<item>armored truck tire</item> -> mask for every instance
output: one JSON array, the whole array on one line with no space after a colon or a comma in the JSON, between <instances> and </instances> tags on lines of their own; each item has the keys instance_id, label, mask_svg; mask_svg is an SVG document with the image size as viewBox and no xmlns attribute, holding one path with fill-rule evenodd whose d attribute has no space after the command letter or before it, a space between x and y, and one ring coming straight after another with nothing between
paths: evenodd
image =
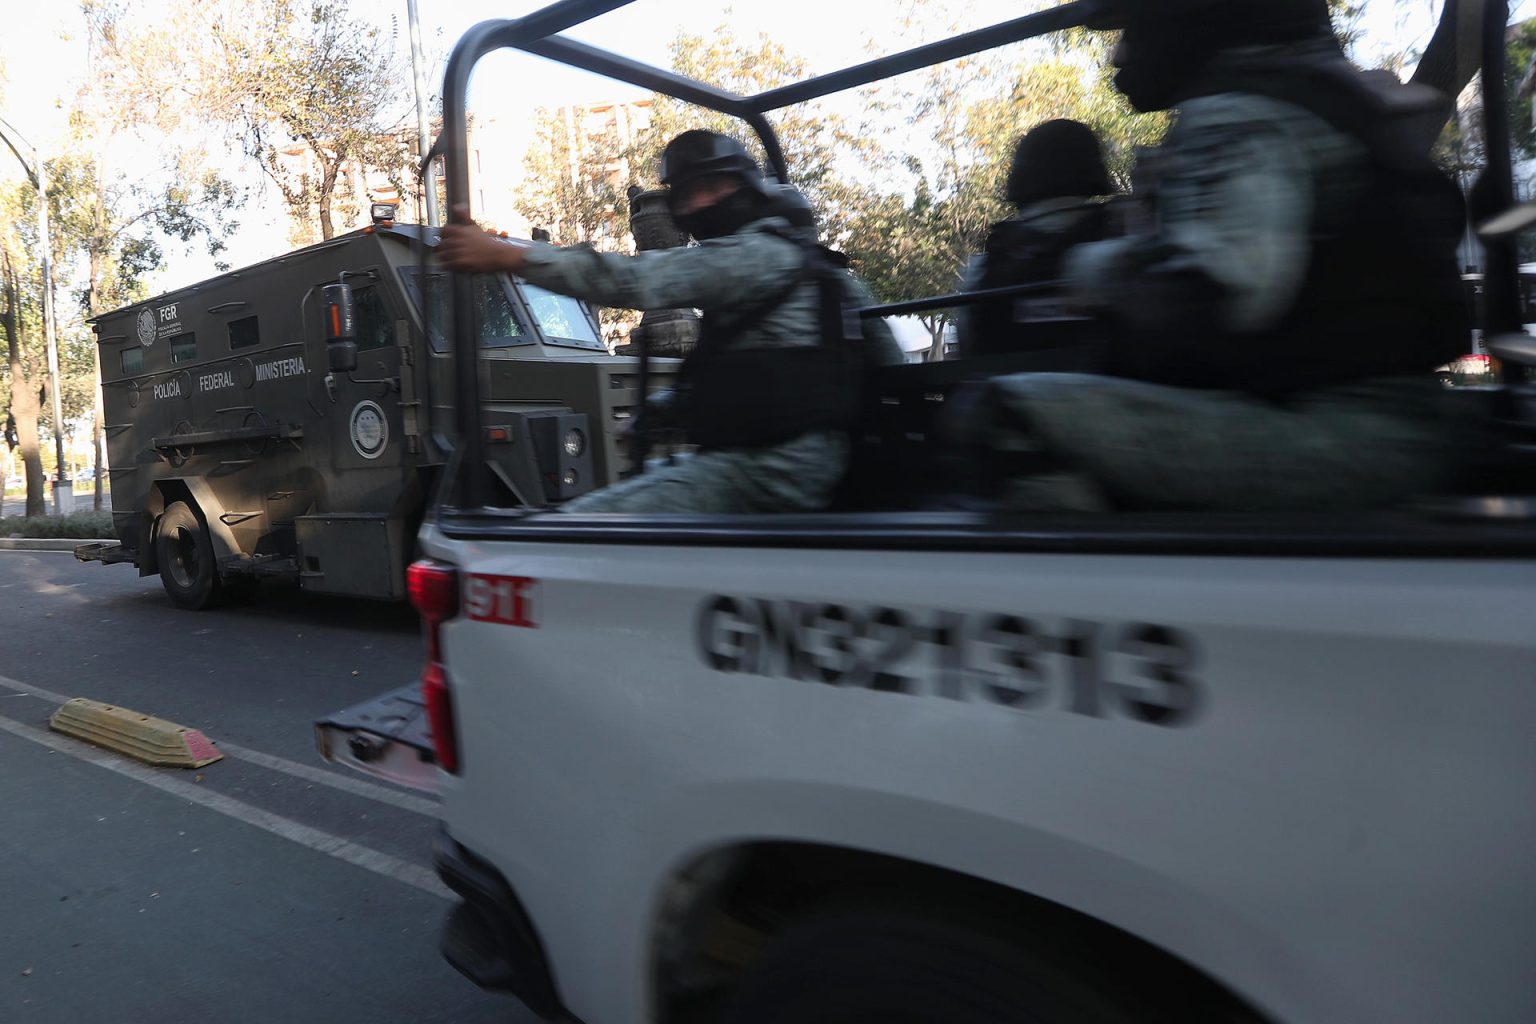
<instances>
[{"instance_id":1,"label":"armored truck tire","mask_svg":"<svg viewBox=\"0 0 1536 1024\"><path fill-rule=\"evenodd\" d=\"M1119 1004L1124 995L1049 956L976 928L907 909L845 909L821 913L791 925L777 936L731 997L723 1018L726 1024L1096 1024L1143 1024L1149 1019Z\"/></svg>"},{"instance_id":2,"label":"armored truck tire","mask_svg":"<svg viewBox=\"0 0 1536 1024\"><path fill-rule=\"evenodd\" d=\"M207 608L219 603L223 590L216 566L211 537L201 517L185 502L177 501L168 506L161 517L155 539L157 564L164 590L178 606L194 610Z\"/></svg>"}]
</instances>

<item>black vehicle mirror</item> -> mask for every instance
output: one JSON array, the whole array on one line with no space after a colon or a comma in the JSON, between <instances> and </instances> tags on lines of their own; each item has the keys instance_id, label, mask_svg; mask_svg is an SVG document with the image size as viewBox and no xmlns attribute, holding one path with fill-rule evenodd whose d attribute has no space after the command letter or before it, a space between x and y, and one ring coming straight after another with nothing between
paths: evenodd
<instances>
[{"instance_id":1,"label":"black vehicle mirror","mask_svg":"<svg viewBox=\"0 0 1536 1024\"><path fill-rule=\"evenodd\" d=\"M353 293L350 285L343 283L325 285L322 291L322 299L329 369L333 372L347 372L357 369L357 350Z\"/></svg>"}]
</instances>

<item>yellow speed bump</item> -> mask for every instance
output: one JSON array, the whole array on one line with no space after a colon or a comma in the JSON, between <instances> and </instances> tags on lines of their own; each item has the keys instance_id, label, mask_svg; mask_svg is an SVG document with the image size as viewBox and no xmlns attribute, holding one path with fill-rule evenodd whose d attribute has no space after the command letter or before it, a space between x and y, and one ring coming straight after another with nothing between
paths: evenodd
<instances>
[{"instance_id":1,"label":"yellow speed bump","mask_svg":"<svg viewBox=\"0 0 1536 1024\"><path fill-rule=\"evenodd\" d=\"M151 765L191 768L200 768L223 757L209 739L199 731L131 710L82 698L75 698L64 703L50 718L50 727L54 730L104 748L119 752Z\"/></svg>"}]
</instances>

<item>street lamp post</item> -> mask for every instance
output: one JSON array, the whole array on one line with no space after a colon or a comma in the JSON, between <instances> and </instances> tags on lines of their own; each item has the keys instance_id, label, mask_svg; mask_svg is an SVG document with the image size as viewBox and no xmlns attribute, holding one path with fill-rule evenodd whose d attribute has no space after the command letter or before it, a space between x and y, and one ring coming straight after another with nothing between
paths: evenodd
<instances>
[{"instance_id":1,"label":"street lamp post","mask_svg":"<svg viewBox=\"0 0 1536 1024\"><path fill-rule=\"evenodd\" d=\"M430 125L427 111L425 74L417 4L417 0L407 0L409 33L410 37L418 130L419 154L424 163L431 148ZM433 227L439 226L439 218L434 169L429 166L423 169L424 197L427 225Z\"/></svg>"},{"instance_id":2,"label":"street lamp post","mask_svg":"<svg viewBox=\"0 0 1536 1024\"><path fill-rule=\"evenodd\" d=\"M10 134L0 130L0 137L17 158L38 193L37 224L41 254L43 313L56 452L56 475L53 492L54 513L62 516L66 497L73 498L65 461L60 379L53 296L52 264L48 212L46 168L36 149L9 123L0 118L0 123ZM22 142L32 153L32 166L28 164L10 135Z\"/></svg>"}]
</instances>

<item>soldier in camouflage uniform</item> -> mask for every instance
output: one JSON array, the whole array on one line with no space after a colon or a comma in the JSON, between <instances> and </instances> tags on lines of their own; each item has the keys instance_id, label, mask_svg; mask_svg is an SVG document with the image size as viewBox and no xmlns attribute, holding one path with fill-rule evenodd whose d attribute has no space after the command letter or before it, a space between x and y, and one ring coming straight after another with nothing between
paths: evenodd
<instances>
[{"instance_id":1,"label":"soldier in camouflage uniform","mask_svg":"<svg viewBox=\"0 0 1536 1024\"><path fill-rule=\"evenodd\" d=\"M1070 249L1109 235L1108 208L1101 200L1115 191L1097 138L1089 127L1077 121L1056 118L1035 126L1016 144L1003 196L1015 209L1014 215L992 226L983 253L973 259L964 276L962 290L972 291L1059 280L1063 255ZM1055 289L1042 294L995 299L959 311L959 351L962 358L1012 352L1028 346L1029 332L1017 330L1019 324L1067 315Z\"/></svg>"},{"instance_id":2,"label":"soldier in camouflage uniform","mask_svg":"<svg viewBox=\"0 0 1536 1024\"><path fill-rule=\"evenodd\" d=\"M1332 36L1325 0L1113 0L1100 27L1124 29L1116 55L1117 85L1141 111L1178 108L1178 120L1155 156L1148 231L1073 249L1064 268L1080 302L1113 324L1116 334L1104 376L1037 374L1000 378L983 397L985 441L1044 471L1011 476L1003 499L1020 509L1177 508L1268 510L1371 507L1393 503L1446 482L1456 432L1442 413L1431 371L1465 349L1468 333L1454 254L1461 223L1460 197L1422 152L1423 119L1438 116L1438 96L1351 68Z\"/></svg>"},{"instance_id":3,"label":"soldier in camouflage uniform","mask_svg":"<svg viewBox=\"0 0 1536 1024\"><path fill-rule=\"evenodd\" d=\"M597 252L588 246L510 245L476 229L461 210L458 224L445 227L438 255L448 268L464 271L508 271L544 288L607 306L640 309L693 307L705 314L699 348L683 368L696 393L710 387L730 389L730 394L663 395L646 418L671 418L701 442L700 451L564 505L563 511L590 513L756 513L810 511L825 508L847 468L850 447L837 406L850 404L839 390L850 382L832 380L801 352L786 360L786 350L818 347L821 340L821 286L807 271L809 225L799 214L807 211L764 180L758 165L738 142L718 133L691 130L670 142L662 157L661 182L670 188L673 219L701 244L650 251L633 256ZM879 363L902 362L901 350L882 321L865 324L864 357ZM690 373L694 364L730 367L728 374ZM856 305L873 302L850 274ZM714 411L706 424L694 407L706 405Z\"/></svg>"}]
</instances>

